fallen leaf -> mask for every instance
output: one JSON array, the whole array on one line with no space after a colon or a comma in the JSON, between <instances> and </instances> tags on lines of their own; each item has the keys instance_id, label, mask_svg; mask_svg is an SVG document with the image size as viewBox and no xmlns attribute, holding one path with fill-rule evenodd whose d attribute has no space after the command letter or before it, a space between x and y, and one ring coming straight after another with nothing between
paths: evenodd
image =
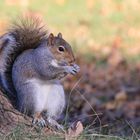
<instances>
[{"instance_id":1,"label":"fallen leaf","mask_svg":"<svg viewBox=\"0 0 140 140\"><path fill-rule=\"evenodd\" d=\"M67 139L65 140L70 140L74 138L77 138L83 131L83 123L82 125L81 121L77 121L79 122L74 122L68 130L68 132L65 137Z\"/></svg>"},{"instance_id":2,"label":"fallen leaf","mask_svg":"<svg viewBox=\"0 0 140 140\"><path fill-rule=\"evenodd\" d=\"M115 100L119 102L122 101L126 101L127 99L127 93L124 91L119 91L121 92L117 93L116 97L115 95Z\"/></svg>"}]
</instances>

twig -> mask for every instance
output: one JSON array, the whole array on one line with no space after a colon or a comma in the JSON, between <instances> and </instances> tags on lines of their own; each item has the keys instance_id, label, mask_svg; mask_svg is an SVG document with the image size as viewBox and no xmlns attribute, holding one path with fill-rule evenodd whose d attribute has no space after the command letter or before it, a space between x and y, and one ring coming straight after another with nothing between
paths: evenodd
<instances>
[{"instance_id":1,"label":"twig","mask_svg":"<svg viewBox=\"0 0 140 140\"><path fill-rule=\"evenodd\" d=\"M80 95L86 102L94 113L95 113L95 116L96 114L99 121L100 126L101 128L101 121L98 115L92 106L89 102L84 96L84 95L81 94L79 90L76 90ZM91 125L90 124L90 126L91 126ZM101 132L101 129L100 130Z\"/></svg>"},{"instance_id":2,"label":"twig","mask_svg":"<svg viewBox=\"0 0 140 140\"><path fill-rule=\"evenodd\" d=\"M129 127L132 129L133 133L134 135L135 133L136 138L139 140L139 138L135 130L130 123L126 120L125 120Z\"/></svg>"},{"instance_id":3,"label":"twig","mask_svg":"<svg viewBox=\"0 0 140 140\"><path fill-rule=\"evenodd\" d=\"M65 125L66 124L66 120L68 113L70 101L70 98L72 93L76 87L80 82L83 77L84 76L80 77L80 78L74 85L71 90L69 94L68 103L66 110Z\"/></svg>"}]
</instances>

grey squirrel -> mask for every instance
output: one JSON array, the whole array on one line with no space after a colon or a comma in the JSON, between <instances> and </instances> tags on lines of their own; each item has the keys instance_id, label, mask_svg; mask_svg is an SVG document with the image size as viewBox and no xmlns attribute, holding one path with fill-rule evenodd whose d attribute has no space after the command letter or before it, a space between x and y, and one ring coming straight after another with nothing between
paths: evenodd
<instances>
[{"instance_id":1,"label":"grey squirrel","mask_svg":"<svg viewBox=\"0 0 140 140\"><path fill-rule=\"evenodd\" d=\"M65 106L65 99L64 90L60 80L68 74L76 74L80 70L79 66L75 62L75 58L71 46L62 38L62 34L60 33L55 37L51 32L48 36L48 33L41 24L36 18L24 18L20 20L12 25L3 36L0 37L0 77L1 85L5 92L11 97L15 96L17 106L18 110L29 115L33 116L33 123L38 124L42 126L46 126L46 120L51 126L59 128L61 130L62 126L58 124L56 120L62 112ZM47 120L43 119L42 113L45 113Z\"/></svg>"}]
</instances>

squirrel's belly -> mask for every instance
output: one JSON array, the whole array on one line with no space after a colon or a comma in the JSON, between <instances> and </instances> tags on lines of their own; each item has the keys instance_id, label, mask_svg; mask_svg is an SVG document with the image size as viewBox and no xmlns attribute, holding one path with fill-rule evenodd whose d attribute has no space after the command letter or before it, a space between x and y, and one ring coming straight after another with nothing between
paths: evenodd
<instances>
[{"instance_id":1,"label":"squirrel's belly","mask_svg":"<svg viewBox=\"0 0 140 140\"><path fill-rule=\"evenodd\" d=\"M47 112L48 116L57 118L62 112L65 106L65 96L64 91L62 85L52 85L51 88L52 90L49 92L46 106L47 108Z\"/></svg>"},{"instance_id":2,"label":"squirrel's belly","mask_svg":"<svg viewBox=\"0 0 140 140\"><path fill-rule=\"evenodd\" d=\"M57 83L52 84L54 83L43 82L42 84L42 81L34 79L30 81L34 87L34 95L35 93L34 99L36 103L35 104L35 111L39 111L39 112L43 111L47 111L47 114L52 117L56 117L60 115L62 112L65 106L65 97L63 87L60 83L56 84Z\"/></svg>"}]
</instances>

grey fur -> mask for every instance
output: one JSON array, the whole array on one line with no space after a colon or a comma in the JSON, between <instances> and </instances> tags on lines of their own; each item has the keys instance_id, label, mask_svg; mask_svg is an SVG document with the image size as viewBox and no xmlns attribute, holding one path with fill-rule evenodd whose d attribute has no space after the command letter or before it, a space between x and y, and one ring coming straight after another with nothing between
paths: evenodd
<instances>
[{"instance_id":1,"label":"grey fur","mask_svg":"<svg viewBox=\"0 0 140 140\"><path fill-rule=\"evenodd\" d=\"M51 65L51 61L54 59L53 55L50 51L48 47L47 48L45 44L35 49L31 49L24 52L15 60L12 71L12 77L14 85L15 88L17 92L18 102L18 106L19 110L25 113L25 112L29 112L33 114L36 109L35 110L35 105L36 103L33 98L35 93L34 93L33 89L32 84L28 83L28 80L33 78L40 79L40 81L44 81L45 83L54 84L60 84L60 82L58 79L58 77L64 74L66 75L67 74L71 72L67 70L72 68L76 71L77 71L74 67L68 66L63 66L53 67L55 66Z\"/></svg>"},{"instance_id":2,"label":"grey fur","mask_svg":"<svg viewBox=\"0 0 140 140\"><path fill-rule=\"evenodd\" d=\"M8 94L12 95L16 95L17 106L20 111L29 115L33 115L39 112L47 111L48 122L60 128L62 127L58 124L57 124L55 120L62 112L64 108L65 104L65 97L63 87L61 84L60 79L69 74L75 74L79 71L79 67L75 64L70 66L63 64L68 64L68 62L74 62L75 60L72 50L70 46L66 41L62 39L62 35L57 37L52 36L55 40L56 46L51 46L54 44L54 40L50 40L50 37L47 38L46 29L45 31L35 19L27 22L21 22L20 24L16 24L9 30L7 34L6 34L0 38L0 59L1 57L0 66L0 72L1 84L4 89ZM67 53L65 57L63 56L60 60L56 53L57 47L62 46L66 47ZM39 122L44 125L44 120L41 118ZM53 53L52 49L55 49L55 52Z\"/></svg>"}]
</instances>

